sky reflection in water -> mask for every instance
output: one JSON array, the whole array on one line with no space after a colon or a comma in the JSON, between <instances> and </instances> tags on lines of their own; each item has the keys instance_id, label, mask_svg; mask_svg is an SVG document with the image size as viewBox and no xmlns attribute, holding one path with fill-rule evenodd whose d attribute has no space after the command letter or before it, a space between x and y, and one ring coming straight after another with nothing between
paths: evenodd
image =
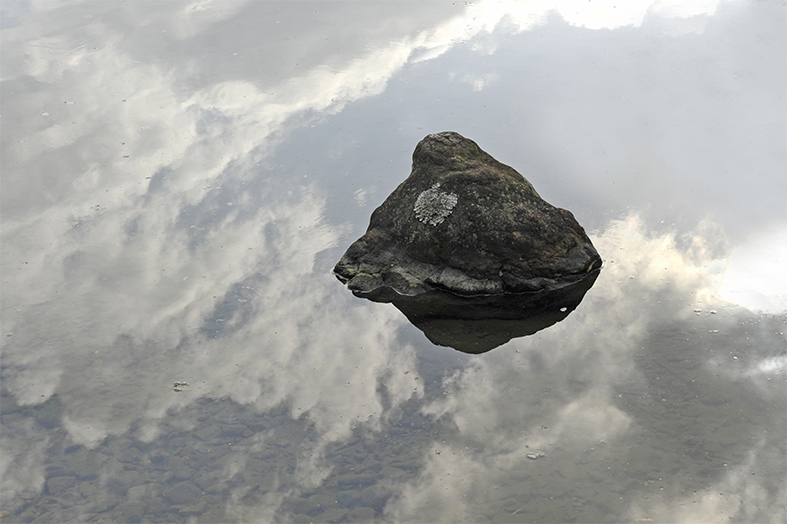
<instances>
[{"instance_id":1,"label":"sky reflection in water","mask_svg":"<svg viewBox=\"0 0 787 524\"><path fill-rule=\"evenodd\" d=\"M398 4L134 2L127 7L87 2L57 5L7 3L3 10L2 135L2 519L10 521L104 519L167 521L361 520L426 521L586 521L650 519L669 521L782 521L785 517L785 276L778 270L785 257L785 8L778 5L737 3L564 8L490 2L409 4L406 14ZM605 268L579 308L560 324L475 357L432 346L393 306L354 299L328 272L345 248L366 229L370 212L408 175L411 150L426 133L456 129L528 178L547 201L573 211L605 260ZM189 382L188 390L173 392L174 381Z\"/></svg>"}]
</instances>

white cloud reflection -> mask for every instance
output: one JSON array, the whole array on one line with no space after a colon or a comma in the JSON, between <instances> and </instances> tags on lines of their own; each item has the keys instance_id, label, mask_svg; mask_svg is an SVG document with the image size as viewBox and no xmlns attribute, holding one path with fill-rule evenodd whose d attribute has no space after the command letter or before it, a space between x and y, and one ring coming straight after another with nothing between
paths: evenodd
<instances>
[{"instance_id":1,"label":"white cloud reflection","mask_svg":"<svg viewBox=\"0 0 787 524\"><path fill-rule=\"evenodd\" d=\"M720 276L721 294L730 301L752 309L776 313L787 311L787 276L783 270L787 259L787 224L776 224L763 228L752 236L748 241L736 247L727 260L725 270Z\"/></svg>"},{"instance_id":2,"label":"white cloud reflection","mask_svg":"<svg viewBox=\"0 0 787 524\"><path fill-rule=\"evenodd\" d=\"M355 423L378 427L384 413L376 391L383 384L398 404L419 393L412 380L387 370L411 366L412 352L407 348L392 349L393 325L403 322L394 312L351 309L346 314L370 328L361 334L348 332L336 318L335 281L327 273L314 274L315 254L334 246L341 228L321 223L325 203L315 188L279 181L256 202L245 192L231 202L211 198L214 191L250 178L255 163L267 153L287 122L309 111L338 110L346 102L380 92L392 70L405 62L409 50L397 46L353 60L341 72L319 67L263 93L252 82L226 81L186 94L175 78L155 65L135 63L98 24L89 43L65 36L32 38L21 47L16 78L37 80L37 90L17 96L27 115L34 113L37 118L4 141L3 331L13 336L5 341L3 383L21 405L41 404L56 393L63 405L62 422L72 441L90 448L141 423L139 438L150 441L157 436L156 422L170 410L194 401L195 395L173 395L166 384L187 379L199 393L253 405L262 411L289 401L294 416L311 418L322 436L314 448L347 436ZM14 471L3 472L12 495L20 489L41 489L40 472L27 479ZM319 482L327 471L316 459L302 474L305 484ZM203 333L206 321L226 325L233 334L209 339ZM34 459L39 443L19 439L13 453ZM208 222L185 219L194 205L217 217ZM200 30L181 21L181 11L173 13L180 37ZM250 290L240 299L239 285Z\"/></svg>"},{"instance_id":3,"label":"white cloud reflection","mask_svg":"<svg viewBox=\"0 0 787 524\"><path fill-rule=\"evenodd\" d=\"M566 3L487 2L442 17L430 28L414 22L395 35L336 57L326 49L314 65L280 75L260 73L190 83L207 64L196 61L179 69L163 60L139 61L109 15L87 2L97 16L72 33L61 31L60 10L75 9L70 3L32 4L28 16L43 16L4 30L4 98L15 101L3 115L2 276L3 385L21 407L42 404L56 395L62 406L61 422L71 443L94 449L107 437L127 434L147 443L160 437L162 421L201 397L227 398L263 413L284 403L293 419L310 421L319 435L297 467L298 488L278 485L259 506L245 506L238 491L230 512L240 520L275 517L283 500L304 488L319 486L331 472L324 455L326 445L348 438L357 425L376 431L395 419L406 402L423 398L414 348L397 340L397 329L406 322L394 308L357 304L340 292L318 255L336 247L347 226L325 222L326 196L319 185L306 183L284 166L261 169L292 130L380 93L403 66L437 58L462 42L507 24L513 33L538 27L555 11L571 24L596 30L640 25L647 16L686 17L714 14L718 2ZM418 478L400 486L401 494L386 509L395 520L475 520L488 495L477 486L501 484L519 470L550 463L567 472L587 449L603 440L609 449L639 427L616 403L612 386L639 376L632 355L652 324L691 317L696 309L717 305L727 252L717 228L705 222L691 235L654 234L635 215L614 222L593 241L609 259L586 304L565 322L535 337L511 342L511 349L472 359L467 367L445 379L446 398L425 402L421 413L457 428L457 441L430 446ZM131 8L138 25L186 41L244 13L243 3L175 2ZM14 461L3 460L3 503L26 491L42 491L48 438L30 422L18 425L2 444ZM500 78L491 74L467 79L478 92ZM187 380L192 390L175 395L168 385ZM544 451L552 462L527 459L530 450ZM254 445L235 451L238 462L255 452ZM371 189L356 191L358 203L366 203ZM227 479L241 470L227 465ZM740 489L756 492L756 482ZM723 489L738 489L732 480Z\"/></svg>"},{"instance_id":4,"label":"white cloud reflection","mask_svg":"<svg viewBox=\"0 0 787 524\"><path fill-rule=\"evenodd\" d=\"M748 453L745 461L740 465L731 467L719 482L705 489L677 499L668 499L661 495L642 497L632 502L628 513L632 519L643 521L647 520L685 524L700 522L715 523L728 522L733 519L745 522L765 522L774 523L783 522L787 514L784 505L784 500L770 494L752 472L757 462L762 462L768 459L757 455L763 446L761 442ZM765 520L758 511L764 508L772 508Z\"/></svg>"},{"instance_id":5,"label":"white cloud reflection","mask_svg":"<svg viewBox=\"0 0 787 524\"><path fill-rule=\"evenodd\" d=\"M401 495L390 501L386 511L397 522L426 521L434 522L475 521L490 517L490 498L499 510L494 519L507 519L523 510L535 519L533 497L545 496L544 486L551 487L554 498L601 489L604 494L598 502L601 507L613 508L620 494L641 493L642 502L632 504L626 517L681 522L714 521L734 515L745 520L770 514L777 522L784 500L762 488L761 479L753 479L751 465L742 465L704 495L686 496L682 504L654 502L647 487L654 480L642 479L643 489L632 487L626 454L643 433L642 423L621 407L622 391L653 379L643 377L642 352L659 353L653 348L646 349L650 332L684 322L691 323L698 309L730 307L718 295L718 277L715 267L727 254L713 224L701 223L694 232L683 236L649 233L637 215L614 221L592 241L608 257L599 279L582 304L568 319L531 337L513 340L503 349L472 358L467 366L443 380L444 397L424 404L422 412L444 426L457 428L451 441L436 444L423 456L424 467L418 478L402 486ZM703 359L709 373L718 375L726 350ZM758 386L759 378L744 370L729 377L729 385L747 381ZM760 458L760 470L767 462L760 454L777 452L772 446L764 452L762 446L752 453ZM579 519L591 521L605 517L590 508ZM767 379L781 380L784 371L771 365ZM681 481L676 479L663 482L680 491ZM533 460L527 453L543 453L547 456ZM521 493L532 488L538 495ZM579 475L587 469L589 477Z\"/></svg>"}]
</instances>

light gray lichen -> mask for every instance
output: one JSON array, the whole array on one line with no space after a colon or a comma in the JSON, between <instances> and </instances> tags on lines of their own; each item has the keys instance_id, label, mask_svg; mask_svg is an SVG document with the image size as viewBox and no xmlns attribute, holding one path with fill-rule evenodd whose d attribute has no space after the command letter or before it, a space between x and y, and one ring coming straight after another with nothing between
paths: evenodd
<instances>
[{"instance_id":1,"label":"light gray lichen","mask_svg":"<svg viewBox=\"0 0 787 524\"><path fill-rule=\"evenodd\" d=\"M417 198L414 207L414 211L418 220L429 225L435 226L441 223L450 215L458 200L457 194L439 191L440 183L435 183L431 188L422 192Z\"/></svg>"}]
</instances>

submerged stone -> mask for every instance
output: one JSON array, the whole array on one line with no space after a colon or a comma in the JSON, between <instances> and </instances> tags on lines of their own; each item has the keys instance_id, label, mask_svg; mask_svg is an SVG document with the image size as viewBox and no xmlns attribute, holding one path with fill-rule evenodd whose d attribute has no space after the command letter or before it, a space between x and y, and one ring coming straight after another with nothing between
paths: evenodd
<instances>
[{"instance_id":1,"label":"submerged stone","mask_svg":"<svg viewBox=\"0 0 787 524\"><path fill-rule=\"evenodd\" d=\"M537 309L555 303L546 296L562 289L564 295L574 297L561 307L574 309L577 294L563 288L582 288L579 299L590 286L602 264L601 259L584 230L569 211L553 206L542 199L531 184L514 169L497 161L474 142L454 132L443 132L426 136L415 148L411 173L373 213L366 233L349 247L334 269L334 273L355 295L383 302L392 302L410 318L514 318L532 317Z\"/></svg>"}]
</instances>

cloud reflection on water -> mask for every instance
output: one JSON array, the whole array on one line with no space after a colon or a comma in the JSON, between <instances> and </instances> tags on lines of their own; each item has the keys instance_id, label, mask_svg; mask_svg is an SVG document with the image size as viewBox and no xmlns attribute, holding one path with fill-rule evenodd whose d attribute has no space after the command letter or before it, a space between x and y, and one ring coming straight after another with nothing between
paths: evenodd
<instances>
[{"instance_id":1,"label":"cloud reflection on water","mask_svg":"<svg viewBox=\"0 0 787 524\"><path fill-rule=\"evenodd\" d=\"M375 52L353 61L339 73L320 67L264 93L251 82L229 81L184 96L175 78L155 65L137 64L110 35L108 45L99 25L93 38L103 44L92 50L62 37L29 41L25 74L41 83L37 92L20 96L23 106L45 109L42 120L22 127L24 138L5 144L4 189L3 256L4 294L4 332L13 334L4 347L4 385L21 405L41 404L56 393L63 406L63 423L73 442L89 447L142 423L138 437L148 441L157 437L156 420L194 400L196 395L174 395L165 385L184 378L195 384L194 392L255 404L261 411L289 400L294 416L314 419L326 443L346 436L352 423L378 424L386 415L376 399L376 388L387 385L397 404L418 393L418 386L388 368L410 368L411 350L388 351L396 314L350 309L344 319L375 327L360 335L347 331L330 314L342 308L331 294L335 281L313 275L316 254L335 245L339 227L321 223L325 203L315 188L285 177L272 183L252 172L290 121L306 113L336 110L358 97L379 93L391 71L406 61L409 50L393 45L390 60ZM7 470L3 482L40 490L40 475L28 481ZM36 440L21 440L15 453L32 458ZM206 325L222 326L217 337L205 336ZM59 82L58 91L46 89L49 82ZM244 181L258 190L238 190Z\"/></svg>"},{"instance_id":2,"label":"cloud reflection on water","mask_svg":"<svg viewBox=\"0 0 787 524\"><path fill-rule=\"evenodd\" d=\"M340 72L318 67L284 81L264 92L252 82L233 80L203 87L186 96L175 78L159 65L139 63L124 48L122 37L110 30L116 21L111 13L101 13L106 20L92 22L80 37L47 36L25 24L8 32L30 39L20 53L10 55L11 68L5 79L20 90L22 79L35 79L37 88L17 95L19 106L41 111L39 120L11 111L6 120L20 122L21 139L4 144L4 173L3 228L4 238L14 244L4 249L3 272L15 276L4 283L5 303L26 312L35 324L66 323L72 333L92 332L92 341L103 347L130 330L143 339L154 336L166 345L193 331L212 305L206 297L224 293L255 265L260 223L276 213L269 210L248 216L250 202L212 203L238 206L247 213L204 210L225 217L211 225L198 248L187 242L181 216L191 207L207 201L205 193L250 178L251 167L268 153L284 129L309 112L334 112L355 99L380 93L389 77L406 63L415 48L441 49L453 42L493 29L504 17L512 17L521 31L552 8L518 10L482 3L443 24L348 61ZM38 379L18 381L20 399L23 404L39 402L53 394L59 375L56 355L37 364ZM237 12L238 3L229 11L196 10L184 8L171 13L176 40L186 38ZM18 332L14 344L25 345L24 336L39 330L18 330L6 315L3 330ZM82 293L83 315L74 319L71 302ZM144 296L146 303L124 304L120 297ZM47 13L49 23L61 24L57 8ZM40 307L51 300L51 312L41 315ZM59 83L56 91L46 89L51 82Z\"/></svg>"},{"instance_id":3,"label":"cloud reflection on water","mask_svg":"<svg viewBox=\"0 0 787 524\"><path fill-rule=\"evenodd\" d=\"M594 289L570 318L532 337L512 340L505 348L471 360L466 367L443 380L446 397L426 403L421 410L440 424L457 428L451 442L434 445L424 457L424 467L417 479L403 486L401 495L390 501L387 510L397 521L468 521L512 519L520 511L526 519L566 520L571 516L534 499L539 497L562 498L568 490L585 499L577 504L581 521L646 518L679 522L735 517L745 520L783 517L784 496L752 479L753 471L763 474L778 456L778 446L757 437L753 448L732 446L722 456L748 453L743 465L731 466L729 474L696 496L679 496L683 503L675 504L675 494L685 490L686 477L701 476L704 460L684 462L668 452L659 460L666 462L663 471L674 471L672 478L642 478L634 484L635 477L661 468L632 466L635 455L659 453L664 443L642 442L638 436L648 433L634 408L622 401L637 390L638 402L658 411L660 401L674 403L686 436L703 432L701 419L737 409L730 405L722 410L690 405L699 401L664 392L665 399L652 399L660 392L634 385L655 379L642 366L652 359L674 367L681 376L697 378L729 368L716 361L730 358L726 345L743 353L739 343L718 340L716 357L689 349L702 336L703 321L695 311L699 308L724 308L730 330L748 314L718 299L713 262L724 257L713 225L701 224L689 238L649 234L637 216L613 222L592 241L609 258ZM675 348L682 356L681 364L671 364L648 339L651 334L675 329L678 325L689 348ZM758 378L744 372L722 379L719 387L737 389L741 381L746 385L734 395L755 395ZM746 356L750 362L782 357L771 333L769 340ZM647 487L653 483L669 487L661 503ZM768 398L783 393L783 384L769 383ZM768 377L783 383L784 365ZM544 459L531 460L526 453L545 452ZM755 434L762 429L763 419L751 423ZM521 493L521 482L533 488L534 494ZM769 431L785 427L782 416ZM686 424L689 413L695 413L699 420ZM691 330L691 323L700 323L699 333ZM665 427L672 423L667 415L661 422ZM698 366L704 373L685 372ZM716 403L719 390L707 402ZM774 327L785 326L783 318ZM676 448L678 456L687 450Z\"/></svg>"},{"instance_id":4,"label":"cloud reflection on water","mask_svg":"<svg viewBox=\"0 0 787 524\"><path fill-rule=\"evenodd\" d=\"M489 493L507 483L515 489L544 480L532 497L547 497L557 488L565 496L591 445L600 471L643 426L642 413L618 401L622 384L640 392L647 375L636 355L653 327L698 319L694 310L717 307L735 323L741 311L719 307L716 285L728 251L710 221L692 235L650 233L636 215L612 223L593 240L608 260L598 283L570 320L529 339L518 340L444 377L430 377L449 397L429 398L420 375L417 348L399 338L406 321L394 308L357 304L339 288L319 256L334 249L351 225L326 221L326 182L306 180L292 165L273 163L272 154L297 129L385 91L391 78L405 66L440 58L461 43L505 25L511 34L547 23L552 5L483 2L462 11L423 6L379 31L367 18L337 17L366 35L333 53L331 45L306 54L331 28L316 29L313 42L278 47L287 58L305 58L297 69L280 61L267 70L253 57L232 64L231 49L219 59L201 61L191 48L220 24L263 19L264 3L230 3L222 11L205 4L152 2L129 11L98 11L98 4L84 3L94 18L78 23L73 5L16 15L20 25L4 29L3 88L2 295L3 385L19 406L54 406L47 417L11 421L3 436L2 502L5 508L19 503L21 493L43 493L54 430L62 425L70 444L94 449L116 436L154 444L174 425L183 430L198 428L196 401L224 398L262 414L284 405L288 418L315 430L304 442L292 485L276 485L253 507L239 488L229 495L227 514L239 519L282 516L286 503L307 488L320 488L333 470L324 453L330 444L350 439L357 427L385 433L412 404L431 420L455 429L454 440L416 443L427 448L416 478L387 486L394 494L385 510L393 520L476 519L487 509L508 517L529 502L513 492ZM699 513L671 511L652 501L633 504L629 514L681 520L735 510L745 519L753 506L779 508L785 503L748 475L749 462L740 459L721 480L704 482L705 489L744 493L747 504L703 494ZM721 377L719 385L751 381L778 404L774 383L784 372L783 356L755 353L741 373ZM609 28L640 24L648 6L632 4L628 12L599 9L588 18L567 8L558 10L571 25ZM242 476L272 436L254 435L225 460L224 481ZM765 438L747 450L757 468L780 461ZM714 2L697 12L661 3L650 11L658 16L712 15ZM502 77L487 74L461 78L482 90L502 82ZM597 476L613 492L645 492ZM122 469L117 462L101 467L107 485ZM178 380L188 381L192 389L177 394L167 386ZM263 52L226 37L242 53ZM708 369L719 368L720 355L702 361ZM525 453L543 449L547 457L533 461ZM479 49L491 53L495 45L478 41Z\"/></svg>"}]
</instances>

